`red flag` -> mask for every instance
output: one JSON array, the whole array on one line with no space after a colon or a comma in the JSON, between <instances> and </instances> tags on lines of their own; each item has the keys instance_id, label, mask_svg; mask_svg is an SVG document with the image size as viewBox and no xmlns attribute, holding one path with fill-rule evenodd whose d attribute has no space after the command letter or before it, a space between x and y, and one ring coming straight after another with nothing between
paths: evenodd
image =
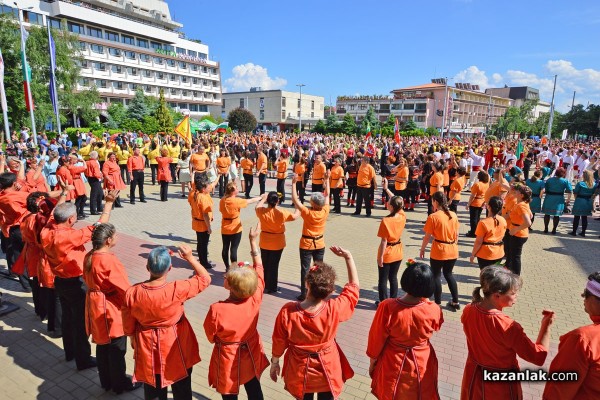
<instances>
[{"instance_id":1,"label":"red flag","mask_svg":"<svg viewBox=\"0 0 600 400\"><path fill-rule=\"evenodd\" d=\"M367 149L365 153L365 156L368 157L374 157L376 152L376 150L374 146L372 144L368 144Z\"/></svg>"},{"instance_id":2,"label":"red flag","mask_svg":"<svg viewBox=\"0 0 600 400\"><path fill-rule=\"evenodd\" d=\"M399 126L398 118L396 116L395 120L394 133L395 131L394 138L395 142L399 145L401 141L400 137Z\"/></svg>"}]
</instances>

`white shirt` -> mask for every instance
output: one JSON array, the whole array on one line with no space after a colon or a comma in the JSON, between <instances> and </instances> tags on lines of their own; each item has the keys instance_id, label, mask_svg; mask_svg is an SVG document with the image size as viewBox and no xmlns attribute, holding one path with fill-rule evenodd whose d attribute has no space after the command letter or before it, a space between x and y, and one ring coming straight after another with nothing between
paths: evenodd
<instances>
[{"instance_id":1,"label":"white shirt","mask_svg":"<svg viewBox=\"0 0 600 400\"><path fill-rule=\"evenodd\" d=\"M482 167L485 163L485 159L483 156L479 156L474 153L472 149L469 149L469 153L470 157L472 160L472 167Z\"/></svg>"}]
</instances>

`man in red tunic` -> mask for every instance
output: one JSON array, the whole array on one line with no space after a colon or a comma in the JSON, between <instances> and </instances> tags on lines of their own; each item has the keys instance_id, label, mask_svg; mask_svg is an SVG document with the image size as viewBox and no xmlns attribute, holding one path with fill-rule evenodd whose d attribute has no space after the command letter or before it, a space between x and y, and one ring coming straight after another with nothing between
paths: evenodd
<instances>
[{"instance_id":1,"label":"man in red tunic","mask_svg":"<svg viewBox=\"0 0 600 400\"><path fill-rule=\"evenodd\" d=\"M84 245L91 240L94 225L89 225L80 229L76 229L72 227L77 221L77 211L75 205L68 203L63 203L56 206L52 216L40 233L41 243L55 278L54 285L60 300L62 312L62 337L66 360L70 361L75 359L78 370L83 370L96 366L96 361L91 356L91 350L85 327L85 301L86 291L82 277L83 273L83 262L86 252ZM109 221L111 211L114 200L118 195L118 191L112 191L107 194L104 209L98 223L105 223ZM67 194L64 190L60 195L63 202Z\"/></svg>"}]
</instances>

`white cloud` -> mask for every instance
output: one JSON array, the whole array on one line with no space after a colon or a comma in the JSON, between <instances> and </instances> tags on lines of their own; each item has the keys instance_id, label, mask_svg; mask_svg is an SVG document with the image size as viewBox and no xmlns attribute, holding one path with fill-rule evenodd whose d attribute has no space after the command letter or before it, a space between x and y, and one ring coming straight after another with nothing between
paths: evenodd
<instances>
[{"instance_id":1,"label":"white cloud","mask_svg":"<svg viewBox=\"0 0 600 400\"><path fill-rule=\"evenodd\" d=\"M529 86L540 90L540 98L544 101L551 101L554 79L554 75L558 75L555 98L556 109L562 112L566 112L571 103L573 91L576 91L576 103L587 105L587 103L600 104L600 71L591 68L579 69L569 60L548 60L539 73L517 70L509 70L502 74L498 73L492 74L490 79L487 74L476 66L471 66L455 75L455 82L466 82L480 85L481 89L493 86L501 87L505 84L511 86Z\"/></svg>"},{"instance_id":2,"label":"white cloud","mask_svg":"<svg viewBox=\"0 0 600 400\"><path fill-rule=\"evenodd\" d=\"M225 91L246 91L253 87L260 87L264 90L281 89L287 84L287 80L279 77L271 78L268 74L268 70L262 66L251 63L247 63L245 64L237 65L232 70L233 76L225 80Z\"/></svg>"}]
</instances>

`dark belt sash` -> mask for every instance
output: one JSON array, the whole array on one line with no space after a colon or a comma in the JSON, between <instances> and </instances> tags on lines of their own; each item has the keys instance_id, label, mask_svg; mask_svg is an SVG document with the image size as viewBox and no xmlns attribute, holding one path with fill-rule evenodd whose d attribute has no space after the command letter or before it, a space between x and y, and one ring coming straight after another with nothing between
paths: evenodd
<instances>
[{"instance_id":1,"label":"dark belt sash","mask_svg":"<svg viewBox=\"0 0 600 400\"><path fill-rule=\"evenodd\" d=\"M502 245L504 244L503 241L495 242L487 242L485 241L481 244L485 245L496 246Z\"/></svg>"},{"instance_id":2,"label":"dark belt sash","mask_svg":"<svg viewBox=\"0 0 600 400\"><path fill-rule=\"evenodd\" d=\"M446 244L454 244L458 243L455 241L457 240L450 242L439 240L434 238L434 241L439 243Z\"/></svg>"},{"instance_id":3,"label":"dark belt sash","mask_svg":"<svg viewBox=\"0 0 600 400\"><path fill-rule=\"evenodd\" d=\"M386 247L392 247L402 243L401 239L397 240L399 241L393 242L388 242Z\"/></svg>"},{"instance_id":4,"label":"dark belt sash","mask_svg":"<svg viewBox=\"0 0 600 400\"><path fill-rule=\"evenodd\" d=\"M302 239L303 238L307 239L312 240L313 244L313 246L316 250L316 241L319 240L325 236L323 235L316 236L302 235Z\"/></svg>"},{"instance_id":5,"label":"dark belt sash","mask_svg":"<svg viewBox=\"0 0 600 400\"><path fill-rule=\"evenodd\" d=\"M553 195L564 196L564 192L556 192L546 191L545 194L548 195Z\"/></svg>"}]
</instances>

